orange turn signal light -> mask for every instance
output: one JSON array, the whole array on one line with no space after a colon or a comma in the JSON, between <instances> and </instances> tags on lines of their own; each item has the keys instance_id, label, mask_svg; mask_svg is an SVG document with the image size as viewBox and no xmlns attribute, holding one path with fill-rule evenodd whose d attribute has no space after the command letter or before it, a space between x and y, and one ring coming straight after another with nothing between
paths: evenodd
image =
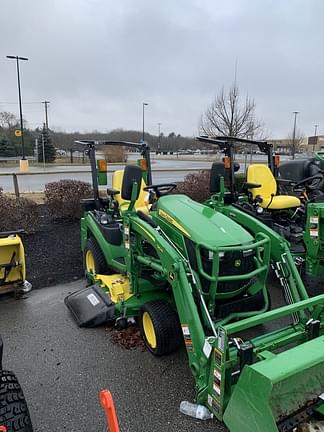
<instances>
[{"instance_id":1,"label":"orange turn signal light","mask_svg":"<svg viewBox=\"0 0 324 432\"><path fill-rule=\"evenodd\" d=\"M99 172L106 172L107 170L107 161L105 159L101 159L97 161L98 167Z\"/></svg>"},{"instance_id":2,"label":"orange turn signal light","mask_svg":"<svg viewBox=\"0 0 324 432\"><path fill-rule=\"evenodd\" d=\"M138 164L142 170L145 170L143 171L147 170L147 160L145 159L139 159L138 162Z\"/></svg>"},{"instance_id":3,"label":"orange turn signal light","mask_svg":"<svg viewBox=\"0 0 324 432\"><path fill-rule=\"evenodd\" d=\"M223 159L225 169L230 169L231 167L231 161L230 157L226 156Z\"/></svg>"},{"instance_id":4,"label":"orange turn signal light","mask_svg":"<svg viewBox=\"0 0 324 432\"><path fill-rule=\"evenodd\" d=\"M274 165L277 167L279 167L280 161L280 155L274 155Z\"/></svg>"}]
</instances>

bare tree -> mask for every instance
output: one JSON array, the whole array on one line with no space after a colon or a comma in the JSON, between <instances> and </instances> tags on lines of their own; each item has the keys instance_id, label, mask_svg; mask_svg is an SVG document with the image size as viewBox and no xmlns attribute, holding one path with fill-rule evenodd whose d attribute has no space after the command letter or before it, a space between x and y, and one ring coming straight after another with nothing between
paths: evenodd
<instances>
[{"instance_id":1,"label":"bare tree","mask_svg":"<svg viewBox=\"0 0 324 432\"><path fill-rule=\"evenodd\" d=\"M301 130L297 129L295 132L295 137L293 131L288 134L287 139L287 146L289 149L293 159L295 158L295 154L301 151L302 147L305 142L305 136L302 132Z\"/></svg>"},{"instance_id":2,"label":"bare tree","mask_svg":"<svg viewBox=\"0 0 324 432\"><path fill-rule=\"evenodd\" d=\"M247 95L244 101L240 98L239 89L235 81L231 88L227 91L223 88L203 114L200 123L200 130L205 134L209 136L225 135L246 138L252 138L256 136L260 137L262 133L263 124L255 118L255 102Z\"/></svg>"},{"instance_id":3,"label":"bare tree","mask_svg":"<svg viewBox=\"0 0 324 432\"><path fill-rule=\"evenodd\" d=\"M7 129L11 129L15 127L18 123L18 121L17 117L13 114L9 112L5 111L1 112L0 113L0 128Z\"/></svg>"}]
</instances>

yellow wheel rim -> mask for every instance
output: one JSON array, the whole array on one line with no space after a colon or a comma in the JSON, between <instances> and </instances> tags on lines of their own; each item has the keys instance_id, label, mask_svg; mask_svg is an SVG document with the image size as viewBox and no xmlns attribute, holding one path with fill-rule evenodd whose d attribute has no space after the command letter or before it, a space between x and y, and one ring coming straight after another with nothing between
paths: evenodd
<instances>
[{"instance_id":1,"label":"yellow wheel rim","mask_svg":"<svg viewBox=\"0 0 324 432\"><path fill-rule=\"evenodd\" d=\"M87 250L85 259L86 269L87 272L95 272L95 262L93 254L91 250Z\"/></svg>"},{"instance_id":2,"label":"yellow wheel rim","mask_svg":"<svg viewBox=\"0 0 324 432\"><path fill-rule=\"evenodd\" d=\"M148 312L144 312L142 319L143 329L145 336L147 342L152 349L155 349L157 345L156 338L156 336L153 323L150 316Z\"/></svg>"}]
</instances>

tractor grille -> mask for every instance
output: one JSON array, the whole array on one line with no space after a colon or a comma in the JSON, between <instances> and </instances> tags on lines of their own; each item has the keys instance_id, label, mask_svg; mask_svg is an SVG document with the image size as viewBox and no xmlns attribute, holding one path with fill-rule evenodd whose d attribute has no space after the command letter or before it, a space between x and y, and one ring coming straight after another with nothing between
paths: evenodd
<instances>
[{"instance_id":1,"label":"tractor grille","mask_svg":"<svg viewBox=\"0 0 324 432\"><path fill-rule=\"evenodd\" d=\"M219 262L219 276L241 275L252 272L256 267L254 260L255 252L254 250L249 250L245 251L229 251L224 253L220 253ZM248 286L251 282L250 280L245 279L243 280L224 282L219 282L217 291L220 293L226 293L235 291L244 286ZM190 264L193 269L198 272L198 268L195 247L195 243L191 240L186 238L186 245ZM201 257L203 269L207 274L212 275L212 259L209 258L209 250L205 249L201 249ZM209 289L210 282L201 276L200 277L203 289L207 292Z\"/></svg>"}]
</instances>

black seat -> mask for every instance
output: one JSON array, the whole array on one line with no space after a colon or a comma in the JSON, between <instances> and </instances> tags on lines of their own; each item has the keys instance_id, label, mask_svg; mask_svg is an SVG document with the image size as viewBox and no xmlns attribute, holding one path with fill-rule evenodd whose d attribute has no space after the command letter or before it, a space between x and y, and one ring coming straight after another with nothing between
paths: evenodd
<instances>
[{"instance_id":1,"label":"black seat","mask_svg":"<svg viewBox=\"0 0 324 432\"><path fill-rule=\"evenodd\" d=\"M312 159L298 159L296 160L288 161L281 163L278 169L278 177L282 179L289 180L294 182L298 182L314 174L309 174L310 170L310 166L312 165L313 161Z\"/></svg>"},{"instance_id":2,"label":"black seat","mask_svg":"<svg viewBox=\"0 0 324 432\"><path fill-rule=\"evenodd\" d=\"M228 186L229 180L229 174L228 170L225 169L224 164L225 163L219 162L214 162L211 169L210 174L210 182L209 189L211 193L216 193L220 192L220 178L223 177L225 182L225 186Z\"/></svg>"}]
</instances>

